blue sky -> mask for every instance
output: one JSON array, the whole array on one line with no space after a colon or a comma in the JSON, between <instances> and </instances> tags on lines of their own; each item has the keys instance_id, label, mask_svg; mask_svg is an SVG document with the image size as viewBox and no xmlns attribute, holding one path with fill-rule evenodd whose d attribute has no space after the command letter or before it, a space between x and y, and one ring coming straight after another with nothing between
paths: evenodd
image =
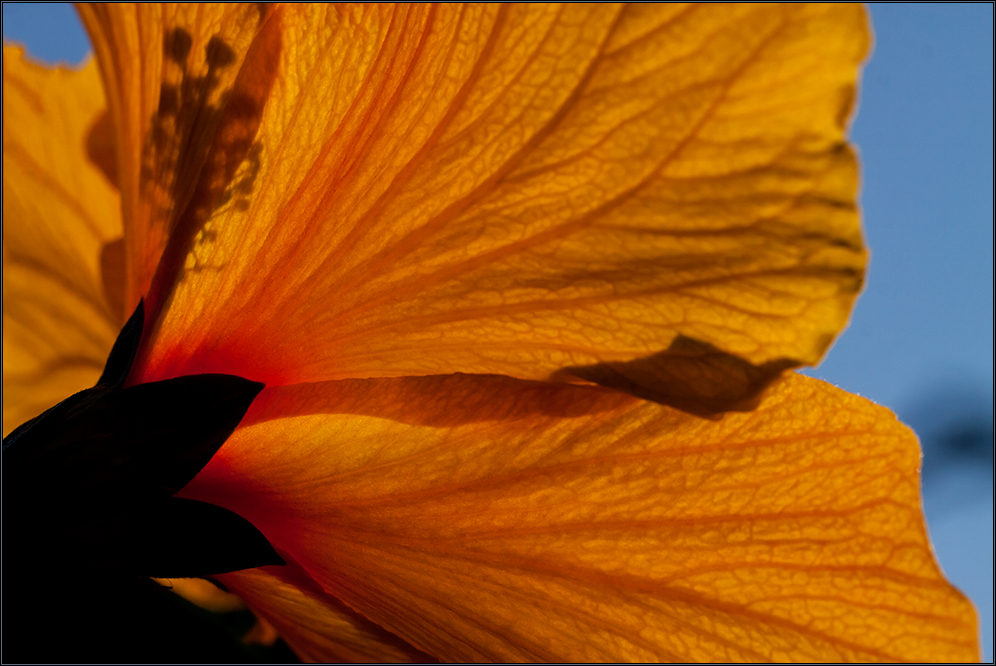
<instances>
[{"instance_id":1,"label":"blue sky","mask_svg":"<svg viewBox=\"0 0 996 666\"><path fill-rule=\"evenodd\" d=\"M870 6L875 33L875 49L864 73L852 138L859 148L863 173L862 204L867 241L872 253L867 286L854 311L850 326L813 374L893 409L922 435L925 451L925 505L938 556L950 578L971 596L980 610L985 659L993 659L993 510L992 439L993 405L993 4L875 4ZM3 4L3 38L24 42L32 54L46 61L80 62L90 48L73 10L65 5ZM954 456L944 442L967 423L978 433L974 453Z\"/></svg>"}]
</instances>

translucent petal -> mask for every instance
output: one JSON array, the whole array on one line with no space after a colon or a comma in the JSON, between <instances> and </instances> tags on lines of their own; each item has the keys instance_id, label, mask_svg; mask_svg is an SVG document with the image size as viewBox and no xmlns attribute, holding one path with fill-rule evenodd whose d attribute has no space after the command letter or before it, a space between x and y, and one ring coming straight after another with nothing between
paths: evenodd
<instances>
[{"instance_id":1,"label":"translucent petal","mask_svg":"<svg viewBox=\"0 0 996 666\"><path fill-rule=\"evenodd\" d=\"M216 576L227 588L235 592L260 616L273 625L304 662L352 662L356 663L427 662L432 659L348 608L340 601L323 591L296 563L287 557L287 566L257 568Z\"/></svg>"},{"instance_id":2,"label":"translucent petal","mask_svg":"<svg viewBox=\"0 0 996 666\"><path fill-rule=\"evenodd\" d=\"M51 69L25 61L21 47L4 46L3 61L3 434L76 392L95 383L124 318L121 303L120 203L116 190L87 155L87 148L101 137L94 130L106 107L95 62L76 71L62 68Z\"/></svg>"},{"instance_id":3,"label":"translucent petal","mask_svg":"<svg viewBox=\"0 0 996 666\"><path fill-rule=\"evenodd\" d=\"M230 166L187 214L152 292L163 296L157 334L143 358L139 381L202 371L232 372L273 384L344 378L476 372L535 379L583 377L665 403L683 339L760 371L758 384L719 410L745 402L783 368L816 361L843 326L862 281L865 258L855 206L857 168L843 135L868 37L863 10L858 6L557 6L535 5L333 8L294 4L268 14L236 76L259 87L246 113L221 112L215 133L246 137L238 153L218 137L204 159ZM706 364L722 385L730 369ZM696 364L682 379L708 372Z\"/></svg>"},{"instance_id":4,"label":"translucent petal","mask_svg":"<svg viewBox=\"0 0 996 666\"><path fill-rule=\"evenodd\" d=\"M945 581L932 556L920 509L917 439L886 410L815 380L793 375L776 384L756 411L706 420L604 389L525 382L506 378L457 375L445 377L353 380L267 389L260 395L241 427L183 494L225 505L250 519L279 548L291 554L323 591L430 655L454 661L866 661L970 661L978 658L977 626L971 604Z\"/></svg>"},{"instance_id":5,"label":"translucent petal","mask_svg":"<svg viewBox=\"0 0 996 666\"><path fill-rule=\"evenodd\" d=\"M227 173L241 162L251 140L252 100L236 80L251 44L266 24L267 8L260 4L119 4L111 5L79 5L79 11L94 46L108 96L111 116L116 132L116 157L123 207L126 253L126 309L129 313L147 292L166 245L185 215L199 215L205 198L212 200L225 185ZM262 76L258 70L252 74L258 80Z\"/></svg>"}]
</instances>

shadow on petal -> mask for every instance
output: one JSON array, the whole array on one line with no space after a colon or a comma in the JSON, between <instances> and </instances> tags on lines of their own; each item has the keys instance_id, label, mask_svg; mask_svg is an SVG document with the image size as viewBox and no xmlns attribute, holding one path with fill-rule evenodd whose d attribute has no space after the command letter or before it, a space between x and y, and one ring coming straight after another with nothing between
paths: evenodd
<instances>
[{"instance_id":1,"label":"shadow on petal","mask_svg":"<svg viewBox=\"0 0 996 666\"><path fill-rule=\"evenodd\" d=\"M608 362L568 368L555 374L555 379L573 376L604 386L616 389L637 397L677 408L695 415L707 418L718 418L723 412L732 411L746 412L758 407L763 390L785 370L803 365L800 361L782 358L755 365L735 355L727 353L708 343L679 335L666 350L649 356L625 362Z\"/></svg>"}]
</instances>

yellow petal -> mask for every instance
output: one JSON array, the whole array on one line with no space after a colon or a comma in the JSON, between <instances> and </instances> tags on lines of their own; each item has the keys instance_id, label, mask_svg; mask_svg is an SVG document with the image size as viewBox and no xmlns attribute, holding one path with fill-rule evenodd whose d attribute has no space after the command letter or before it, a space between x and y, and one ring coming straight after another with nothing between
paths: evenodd
<instances>
[{"instance_id":1,"label":"yellow petal","mask_svg":"<svg viewBox=\"0 0 996 666\"><path fill-rule=\"evenodd\" d=\"M287 566L271 566L229 573L216 576L226 587L239 595L257 614L276 628L279 634L304 662L354 662L358 663L411 662L428 662L430 658L351 610L340 601L322 591L297 564L286 556Z\"/></svg>"},{"instance_id":2,"label":"yellow petal","mask_svg":"<svg viewBox=\"0 0 996 666\"><path fill-rule=\"evenodd\" d=\"M123 318L114 287L122 282L113 242L122 235L118 194L100 171L86 156L93 129L106 107L96 66L93 62L76 71L62 68L50 69L25 61L21 47L3 47L3 434L59 401L96 382Z\"/></svg>"},{"instance_id":3,"label":"yellow petal","mask_svg":"<svg viewBox=\"0 0 996 666\"><path fill-rule=\"evenodd\" d=\"M860 6L557 6L536 5L390 8L379 5L345 9L300 5L285 7L276 78L233 199L215 208L192 239L172 297L139 376L145 380L193 372L234 372L272 384L344 378L474 372L543 380L560 370L664 401L671 347L682 339L759 369L760 387L785 366L815 362L844 324L863 277L864 255L855 205L856 168L843 134L868 36Z\"/></svg>"},{"instance_id":4,"label":"yellow petal","mask_svg":"<svg viewBox=\"0 0 996 666\"><path fill-rule=\"evenodd\" d=\"M129 313L147 292L171 234L175 234L184 214L195 217L201 214L205 199L214 201L232 178L232 172L251 149L254 100L236 80L252 41L263 31L268 13L265 5L215 4L203 5L185 4L163 5L148 3L136 5L80 5L79 12L93 43L109 99L111 115L117 131L117 161L125 230L127 280L125 302ZM266 85L265 76L255 71L256 83Z\"/></svg>"},{"instance_id":5,"label":"yellow petal","mask_svg":"<svg viewBox=\"0 0 996 666\"><path fill-rule=\"evenodd\" d=\"M757 411L710 421L600 388L528 383L504 377L460 376L356 380L265 389L230 440L183 494L222 504L248 517L277 547L289 552L318 584L363 615L434 656L455 661L682 661L885 660L965 661L978 659L977 627L971 604L945 581L932 557L919 504L917 439L886 410L813 379L792 375L775 385Z\"/></svg>"}]
</instances>

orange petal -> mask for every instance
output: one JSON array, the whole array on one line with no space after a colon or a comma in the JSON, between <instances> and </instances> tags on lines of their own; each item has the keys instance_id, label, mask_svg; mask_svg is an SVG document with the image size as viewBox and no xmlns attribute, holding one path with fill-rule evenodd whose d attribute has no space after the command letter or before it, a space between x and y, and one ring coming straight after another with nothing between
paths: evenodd
<instances>
[{"instance_id":1,"label":"orange petal","mask_svg":"<svg viewBox=\"0 0 996 666\"><path fill-rule=\"evenodd\" d=\"M273 384L344 378L474 372L543 380L560 370L663 400L671 345L682 339L760 369L815 362L844 325L862 279L865 257L854 203L857 179L854 157L843 138L858 69L868 44L864 12L858 6L604 6L509 5L388 8L382 5L343 9L296 4L285 8L276 78L233 200L216 208L193 237L139 380L203 371L232 372ZM632 362L644 358L637 368L612 366L622 380L609 379L599 364ZM751 396L730 396L731 405Z\"/></svg>"},{"instance_id":2,"label":"orange petal","mask_svg":"<svg viewBox=\"0 0 996 666\"><path fill-rule=\"evenodd\" d=\"M858 660L968 661L978 659L977 622L970 603L946 582L934 561L921 514L918 481L920 454L915 437L886 410L811 378L792 375L775 384L757 411L710 421L600 388L530 383L500 377L460 376L356 380L265 389L222 451L182 493L226 506L249 518L276 546L290 553L327 593L431 655L454 661L709 661Z\"/></svg>"},{"instance_id":3,"label":"orange petal","mask_svg":"<svg viewBox=\"0 0 996 666\"><path fill-rule=\"evenodd\" d=\"M209 611L220 613L236 611L245 609L245 605L239 597L229 592L226 592L207 580L196 578L164 579L152 578L159 584L170 589L175 593L194 604Z\"/></svg>"},{"instance_id":4,"label":"orange petal","mask_svg":"<svg viewBox=\"0 0 996 666\"><path fill-rule=\"evenodd\" d=\"M114 295L104 288L120 284L121 274L114 261L115 239L121 235L119 196L100 170L86 158L86 146L106 106L96 66L92 62L78 71L62 68L51 69L25 61L21 47L3 47L3 434L64 398L96 382L123 319Z\"/></svg>"},{"instance_id":5,"label":"orange petal","mask_svg":"<svg viewBox=\"0 0 996 666\"><path fill-rule=\"evenodd\" d=\"M185 215L202 215L205 199L215 200L231 182L234 170L251 149L254 101L237 84L237 76L255 38L263 31L268 13L265 5L211 4L162 5L149 3L134 5L80 5L79 12L93 43L110 103L111 116L117 131L117 165L122 196L127 256L126 311L131 312L148 289L168 241Z\"/></svg>"},{"instance_id":6,"label":"orange petal","mask_svg":"<svg viewBox=\"0 0 996 666\"><path fill-rule=\"evenodd\" d=\"M261 617L276 628L279 634L304 662L353 662L360 663L429 662L430 658L351 610L335 598L325 593L288 555L288 565L265 567L224 574L217 577L226 587L236 593Z\"/></svg>"}]
</instances>

